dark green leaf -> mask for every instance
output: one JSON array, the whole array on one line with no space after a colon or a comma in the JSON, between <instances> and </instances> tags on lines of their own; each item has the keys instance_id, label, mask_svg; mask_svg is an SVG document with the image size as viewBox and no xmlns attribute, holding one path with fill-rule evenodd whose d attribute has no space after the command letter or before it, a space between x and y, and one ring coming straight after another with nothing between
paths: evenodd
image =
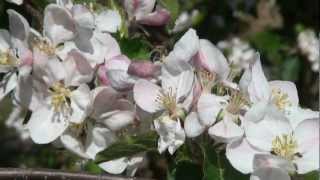
<instances>
[{"instance_id":1,"label":"dark green leaf","mask_svg":"<svg viewBox=\"0 0 320 180\"><path fill-rule=\"evenodd\" d=\"M300 65L300 60L296 57L292 57L287 59L286 59L282 65L281 78L283 80L287 80L294 81L298 80Z\"/></svg>"},{"instance_id":2,"label":"dark green leaf","mask_svg":"<svg viewBox=\"0 0 320 180\"><path fill-rule=\"evenodd\" d=\"M135 60L139 59L143 59L145 60L150 58L149 49L148 45L140 38L135 38L133 39L120 39L119 42L122 53L129 57L131 59L135 59Z\"/></svg>"},{"instance_id":3,"label":"dark green leaf","mask_svg":"<svg viewBox=\"0 0 320 180\"><path fill-rule=\"evenodd\" d=\"M92 161L88 161L84 166L84 170L86 170L88 172L96 174L100 174L103 173L102 169L95 163Z\"/></svg>"},{"instance_id":4,"label":"dark green leaf","mask_svg":"<svg viewBox=\"0 0 320 180\"><path fill-rule=\"evenodd\" d=\"M149 133L137 136L127 136L120 140L115 143L103 151L98 154L95 161L97 162L97 163L106 161L123 157L129 157L142 152L148 151L152 151L157 149L157 140L158 138L156 133L155 132L151 132Z\"/></svg>"},{"instance_id":5,"label":"dark green leaf","mask_svg":"<svg viewBox=\"0 0 320 180\"><path fill-rule=\"evenodd\" d=\"M175 180L200 180L202 177L202 173L201 168L200 166L189 161L181 161L177 164L176 169L175 176Z\"/></svg>"}]
</instances>

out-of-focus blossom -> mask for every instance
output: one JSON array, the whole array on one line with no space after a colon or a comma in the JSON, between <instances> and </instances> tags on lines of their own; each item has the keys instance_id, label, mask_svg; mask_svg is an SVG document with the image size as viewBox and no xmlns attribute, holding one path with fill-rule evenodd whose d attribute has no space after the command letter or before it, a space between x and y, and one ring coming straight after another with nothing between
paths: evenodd
<instances>
[{"instance_id":1,"label":"out-of-focus blossom","mask_svg":"<svg viewBox=\"0 0 320 180\"><path fill-rule=\"evenodd\" d=\"M238 72L249 67L249 64L253 62L255 59L255 55L256 51L249 45L249 43L244 41L237 37L231 38L233 39L218 42L217 46L222 50L227 52L227 58L232 68Z\"/></svg>"},{"instance_id":2,"label":"out-of-focus blossom","mask_svg":"<svg viewBox=\"0 0 320 180\"><path fill-rule=\"evenodd\" d=\"M17 5L21 5L23 2L23 0L5 0L8 2L13 3Z\"/></svg>"},{"instance_id":3,"label":"out-of-focus blossom","mask_svg":"<svg viewBox=\"0 0 320 180\"><path fill-rule=\"evenodd\" d=\"M198 16L199 12L196 8L194 11L193 9L191 13L186 12L182 12L178 17L175 22L174 28L172 30L173 33L179 32L184 30L192 26L193 20Z\"/></svg>"},{"instance_id":4,"label":"out-of-focus blossom","mask_svg":"<svg viewBox=\"0 0 320 180\"><path fill-rule=\"evenodd\" d=\"M297 40L298 42L298 46L303 54L306 55L312 66L311 66L313 71L318 72L319 68L320 58L319 51L320 45L320 41L319 37L317 37L316 33L312 30L310 28L299 33Z\"/></svg>"}]
</instances>

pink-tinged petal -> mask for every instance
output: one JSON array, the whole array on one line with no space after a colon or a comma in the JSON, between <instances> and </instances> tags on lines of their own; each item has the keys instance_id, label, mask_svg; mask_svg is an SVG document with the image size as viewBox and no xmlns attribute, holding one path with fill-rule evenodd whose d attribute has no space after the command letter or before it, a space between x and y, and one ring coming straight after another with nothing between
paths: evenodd
<instances>
[{"instance_id":1,"label":"pink-tinged petal","mask_svg":"<svg viewBox=\"0 0 320 180\"><path fill-rule=\"evenodd\" d=\"M139 19L136 20L141 24L152 26L162 26L168 23L170 19L170 14L167 10L163 9L158 9L153 12L147 15L142 17Z\"/></svg>"},{"instance_id":2,"label":"pink-tinged petal","mask_svg":"<svg viewBox=\"0 0 320 180\"><path fill-rule=\"evenodd\" d=\"M309 152L307 151L312 151L316 149L319 149L319 118L315 118L313 119L307 119L298 124L294 131L294 135L296 139L298 142L299 152L303 154Z\"/></svg>"},{"instance_id":3,"label":"pink-tinged petal","mask_svg":"<svg viewBox=\"0 0 320 180\"><path fill-rule=\"evenodd\" d=\"M184 122L184 128L186 136L190 138L196 137L203 133L205 129L205 126L202 125L199 121L199 120L198 116L196 112L191 112L186 118Z\"/></svg>"},{"instance_id":4,"label":"pink-tinged petal","mask_svg":"<svg viewBox=\"0 0 320 180\"><path fill-rule=\"evenodd\" d=\"M142 109L150 113L154 113L162 109L162 105L159 103L157 99L161 93L161 91L160 87L146 80L138 80L134 86L133 90L134 96L134 101L135 99L137 105Z\"/></svg>"},{"instance_id":5,"label":"pink-tinged petal","mask_svg":"<svg viewBox=\"0 0 320 180\"><path fill-rule=\"evenodd\" d=\"M130 61L126 56L122 55L118 56L117 56L105 62L106 72L111 86L117 90L123 91L124 90L128 90L132 88L135 81L127 72L130 62Z\"/></svg>"},{"instance_id":6,"label":"pink-tinged petal","mask_svg":"<svg viewBox=\"0 0 320 180\"><path fill-rule=\"evenodd\" d=\"M113 106L116 102L119 95L113 88L109 87L98 87L92 91L93 103L92 109L93 111L92 116L95 118L97 118L101 116L102 114L111 110Z\"/></svg>"},{"instance_id":7,"label":"pink-tinged petal","mask_svg":"<svg viewBox=\"0 0 320 180\"><path fill-rule=\"evenodd\" d=\"M213 126L209 128L208 133L212 138L220 142L228 143L233 140L236 139L241 138L244 134L244 130L238 125L234 122L233 123L233 118L235 118L230 116L232 115L225 114L224 117L225 115L224 119Z\"/></svg>"},{"instance_id":8,"label":"pink-tinged petal","mask_svg":"<svg viewBox=\"0 0 320 180\"><path fill-rule=\"evenodd\" d=\"M296 107L291 107L285 115L289 119L291 124L293 128L296 128L300 123L306 119L318 118L319 116L319 111L313 111L309 109L304 109L298 106Z\"/></svg>"},{"instance_id":9,"label":"pink-tinged petal","mask_svg":"<svg viewBox=\"0 0 320 180\"><path fill-rule=\"evenodd\" d=\"M69 124L68 120L66 119L65 118L63 114L59 113L57 113L48 107L44 106L43 106L32 113L31 117L26 126L30 133L31 138L35 143L40 144L46 144L52 142L58 138L67 128Z\"/></svg>"},{"instance_id":10,"label":"pink-tinged petal","mask_svg":"<svg viewBox=\"0 0 320 180\"><path fill-rule=\"evenodd\" d=\"M169 61L165 63L164 63L162 67L161 72L162 88L167 92L171 91L175 91L177 100L177 102L180 102L184 100L192 90L194 82L194 73L190 64L184 61Z\"/></svg>"},{"instance_id":11,"label":"pink-tinged petal","mask_svg":"<svg viewBox=\"0 0 320 180\"><path fill-rule=\"evenodd\" d=\"M44 25L43 30L44 28L44 34L51 40L54 45L57 45L73 38L75 34L75 24L72 17L71 13L66 9L60 6L54 4L50 4L45 8L44 15Z\"/></svg>"},{"instance_id":12,"label":"pink-tinged petal","mask_svg":"<svg viewBox=\"0 0 320 180\"><path fill-rule=\"evenodd\" d=\"M110 85L110 81L107 75L107 71L105 66L104 65L100 65L98 68L97 73L97 77L99 81L100 84L105 86L109 86Z\"/></svg>"},{"instance_id":13,"label":"pink-tinged petal","mask_svg":"<svg viewBox=\"0 0 320 180\"><path fill-rule=\"evenodd\" d=\"M242 173L245 174L251 173L253 170L253 162L255 154L262 153L266 153L261 151L260 151L249 144L247 140L244 138L242 139L236 140L228 144L227 143L226 152L226 156L229 161L233 167Z\"/></svg>"},{"instance_id":14,"label":"pink-tinged petal","mask_svg":"<svg viewBox=\"0 0 320 180\"><path fill-rule=\"evenodd\" d=\"M278 156L273 155L269 154L256 154L254 157L253 166L255 170L261 168L280 168L287 171L288 172L295 172L296 169L293 163L292 162Z\"/></svg>"},{"instance_id":15,"label":"pink-tinged petal","mask_svg":"<svg viewBox=\"0 0 320 180\"><path fill-rule=\"evenodd\" d=\"M271 89L267 80L264 74L261 63L259 54L256 55L256 60L252 66L248 69L246 71L240 81L240 87L245 91L243 92L247 92L249 96L251 101L254 103L261 101L267 101L270 99L271 93Z\"/></svg>"},{"instance_id":16,"label":"pink-tinged petal","mask_svg":"<svg viewBox=\"0 0 320 180\"><path fill-rule=\"evenodd\" d=\"M152 12L153 9L155 5L156 1L157 0L125 0L124 2L124 6L130 18L136 17L134 18L139 19L143 17Z\"/></svg>"},{"instance_id":17,"label":"pink-tinged petal","mask_svg":"<svg viewBox=\"0 0 320 180\"><path fill-rule=\"evenodd\" d=\"M173 50L172 50L166 58L166 61L173 61L177 60L180 61L184 61L188 62L193 58L191 57L195 56L199 49L199 38L194 29L189 29L180 39L174 46Z\"/></svg>"},{"instance_id":18,"label":"pink-tinged petal","mask_svg":"<svg viewBox=\"0 0 320 180\"><path fill-rule=\"evenodd\" d=\"M121 17L118 11L116 10L104 10L98 14L95 20L96 27L99 31L103 32L107 32L114 33L118 31L120 29L121 25Z\"/></svg>"},{"instance_id":19,"label":"pink-tinged petal","mask_svg":"<svg viewBox=\"0 0 320 180\"><path fill-rule=\"evenodd\" d=\"M194 62L197 67L202 68L212 73L217 74L218 78L222 80L223 80L227 79L230 69L228 63L226 59L220 50L216 47L209 41L201 38L200 43L200 47L199 51L195 57Z\"/></svg>"},{"instance_id":20,"label":"pink-tinged petal","mask_svg":"<svg viewBox=\"0 0 320 180\"><path fill-rule=\"evenodd\" d=\"M226 97L218 96L211 94L206 93L202 93L202 94L199 99L198 102L197 106L198 114L200 121L204 126L210 126L215 122L217 117L219 113L224 107L227 102L227 98Z\"/></svg>"},{"instance_id":21,"label":"pink-tinged petal","mask_svg":"<svg viewBox=\"0 0 320 180\"><path fill-rule=\"evenodd\" d=\"M110 145L116 141L116 135L112 131L107 128L103 126L98 125L94 125L94 126L89 127L87 139L87 141L85 145L85 151L88 156L92 159L94 159L97 153L98 153L110 146Z\"/></svg>"},{"instance_id":22,"label":"pink-tinged petal","mask_svg":"<svg viewBox=\"0 0 320 180\"><path fill-rule=\"evenodd\" d=\"M68 55L68 56L66 60L62 62L66 70L66 76L64 80L65 85L70 86L79 86L79 85L84 83L88 83L92 80L94 72L93 68L91 66L87 60L81 53L76 50L72 50Z\"/></svg>"},{"instance_id":23,"label":"pink-tinged petal","mask_svg":"<svg viewBox=\"0 0 320 180\"><path fill-rule=\"evenodd\" d=\"M95 19L94 21L94 16L91 12L86 6L78 4L77 4L73 6L71 10L72 14L73 17L76 23L81 26L87 28L89 28L93 29L94 27Z\"/></svg>"},{"instance_id":24,"label":"pink-tinged petal","mask_svg":"<svg viewBox=\"0 0 320 180\"><path fill-rule=\"evenodd\" d=\"M161 68L160 66L153 63L149 61L134 61L130 63L128 70L128 74L143 78L153 78L157 76L161 73Z\"/></svg>"},{"instance_id":25,"label":"pink-tinged petal","mask_svg":"<svg viewBox=\"0 0 320 180\"><path fill-rule=\"evenodd\" d=\"M291 179L287 172L284 170L280 168L261 168L256 170L251 174L250 179L251 180L291 180Z\"/></svg>"},{"instance_id":26,"label":"pink-tinged petal","mask_svg":"<svg viewBox=\"0 0 320 180\"><path fill-rule=\"evenodd\" d=\"M92 98L91 100L90 88L85 84L81 84L76 90L72 91L70 99L71 101L72 114L69 120L70 122L77 123L81 123L85 120L88 115L90 108L89 110L89 105L90 107Z\"/></svg>"},{"instance_id":27,"label":"pink-tinged petal","mask_svg":"<svg viewBox=\"0 0 320 180\"><path fill-rule=\"evenodd\" d=\"M289 81L270 81L269 84L271 88L272 89L276 90L280 90L283 93L288 95L288 99L290 103L290 106L297 106L299 105L299 101L298 92L296 87L294 83Z\"/></svg>"},{"instance_id":28,"label":"pink-tinged petal","mask_svg":"<svg viewBox=\"0 0 320 180\"><path fill-rule=\"evenodd\" d=\"M110 34L104 33L101 38L98 39L104 43L104 47L106 48L105 59L108 60L121 55L121 51L119 46L115 38L113 38Z\"/></svg>"},{"instance_id":29,"label":"pink-tinged petal","mask_svg":"<svg viewBox=\"0 0 320 180\"><path fill-rule=\"evenodd\" d=\"M132 124L135 118L135 113L131 111L120 111L113 113L111 116L103 120L102 118L100 121L104 121L103 122L109 129L113 131L117 131L129 125L130 124Z\"/></svg>"},{"instance_id":30,"label":"pink-tinged petal","mask_svg":"<svg viewBox=\"0 0 320 180\"><path fill-rule=\"evenodd\" d=\"M21 62L20 66L32 66L33 62L33 56L32 51L28 50L30 49L23 48L25 49L20 49L19 56L19 60L20 58Z\"/></svg>"},{"instance_id":31,"label":"pink-tinged petal","mask_svg":"<svg viewBox=\"0 0 320 180\"><path fill-rule=\"evenodd\" d=\"M30 27L28 21L20 14L15 11L16 10L9 9L7 11L9 18L9 25L10 33L13 38L13 44L19 45L22 43L20 42L27 43L29 37Z\"/></svg>"},{"instance_id":32,"label":"pink-tinged petal","mask_svg":"<svg viewBox=\"0 0 320 180\"><path fill-rule=\"evenodd\" d=\"M273 111L273 109L269 111L268 111L264 117L264 119L257 122L247 121L245 117L244 120L244 124L245 132L247 139L250 143L251 144L257 148L267 151L271 151L272 147L272 142L276 137L277 136L281 136L285 134L290 134L293 130L290 123L288 119L286 119L282 112L277 111Z\"/></svg>"},{"instance_id":33,"label":"pink-tinged petal","mask_svg":"<svg viewBox=\"0 0 320 180\"><path fill-rule=\"evenodd\" d=\"M128 162L128 158L124 157L122 158L121 158L109 161L99 164L99 167L106 171L107 172L111 174L120 174L126 169L128 165L127 160Z\"/></svg>"}]
</instances>

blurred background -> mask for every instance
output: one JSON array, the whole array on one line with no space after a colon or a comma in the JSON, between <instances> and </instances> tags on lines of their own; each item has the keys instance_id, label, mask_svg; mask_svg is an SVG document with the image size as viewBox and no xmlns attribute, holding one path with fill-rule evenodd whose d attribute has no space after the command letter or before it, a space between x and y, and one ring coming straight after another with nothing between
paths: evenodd
<instances>
[{"instance_id":1,"label":"blurred background","mask_svg":"<svg viewBox=\"0 0 320 180\"><path fill-rule=\"evenodd\" d=\"M296 0L176 0L164 0L158 3L163 4L171 11L172 19L167 29L172 35L176 39L182 35L185 29L192 27L196 29L200 38L208 39L221 48L232 63L246 64L256 51L260 52L265 72L269 80L286 80L293 81L298 89L301 107L319 110L319 22L319 0L310 0L306 1ZM21 124L6 121L11 110L11 103L9 97L0 103L0 167L32 167L53 168L71 170L84 170L97 173L101 173L100 169L92 163L79 162L77 158L66 151L53 148L49 145L36 145L30 141L22 128ZM0 0L0 28L8 28L8 23L6 10L10 8L15 9L26 17L31 25L37 29L41 27L41 23L43 9L49 2L45 0L26 0L22 7ZM76 0L82 3L97 3L108 4L107 0ZM156 173L151 171L146 173Z\"/></svg>"}]
</instances>

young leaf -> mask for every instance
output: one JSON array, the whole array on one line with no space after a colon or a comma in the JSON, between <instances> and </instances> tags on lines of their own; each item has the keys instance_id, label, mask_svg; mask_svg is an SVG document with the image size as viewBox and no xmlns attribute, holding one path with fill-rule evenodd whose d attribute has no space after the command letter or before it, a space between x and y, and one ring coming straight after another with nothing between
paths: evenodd
<instances>
[{"instance_id":1,"label":"young leaf","mask_svg":"<svg viewBox=\"0 0 320 180\"><path fill-rule=\"evenodd\" d=\"M121 139L109 147L105 150L99 153L96 157L95 162L98 163L107 161L123 157L129 157L142 152L149 151L153 151L157 149L157 140L158 138L156 133L155 132L152 132L137 136L127 136L122 139Z\"/></svg>"}]
</instances>

